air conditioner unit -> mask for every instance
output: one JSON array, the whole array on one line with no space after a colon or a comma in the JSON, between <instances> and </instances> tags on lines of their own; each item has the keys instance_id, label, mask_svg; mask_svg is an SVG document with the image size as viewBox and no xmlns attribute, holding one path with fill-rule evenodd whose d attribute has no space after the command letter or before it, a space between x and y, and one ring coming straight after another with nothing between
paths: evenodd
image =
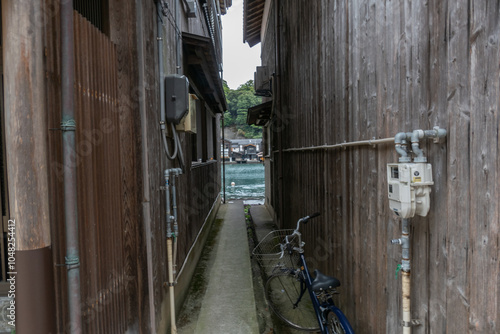
<instances>
[{"instance_id":1,"label":"air conditioner unit","mask_svg":"<svg viewBox=\"0 0 500 334\"><path fill-rule=\"evenodd\" d=\"M189 94L189 109L187 114L182 118L180 122L176 127L177 130L191 133L195 134L197 130L196 127L196 116L197 110L199 106L200 101L197 96L193 94Z\"/></svg>"},{"instance_id":2,"label":"air conditioner unit","mask_svg":"<svg viewBox=\"0 0 500 334\"><path fill-rule=\"evenodd\" d=\"M254 75L254 85L255 95L268 97L272 96L271 81L271 77L267 66L257 66Z\"/></svg>"}]
</instances>

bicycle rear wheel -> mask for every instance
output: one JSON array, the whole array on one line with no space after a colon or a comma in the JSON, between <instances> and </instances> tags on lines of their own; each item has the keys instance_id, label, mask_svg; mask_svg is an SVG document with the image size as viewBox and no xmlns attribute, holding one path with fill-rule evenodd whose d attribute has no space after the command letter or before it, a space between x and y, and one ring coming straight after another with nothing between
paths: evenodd
<instances>
[{"instance_id":1,"label":"bicycle rear wheel","mask_svg":"<svg viewBox=\"0 0 500 334\"><path fill-rule=\"evenodd\" d=\"M309 295L308 291L305 291L303 296L299 303L295 306L302 290L305 286L303 280L295 275L288 273L272 275L268 280L265 288L266 298L271 308L278 317L288 325L296 329L307 331L318 331L320 330L315 311Z\"/></svg>"},{"instance_id":2,"label":"bicycle rear wheel","mask_svg":"<svg viewBox=\"0 0 500 334\"><path fill-rule=\"evenodd\" d=\"M352 328L349 323L345 316L339 309L335 308L335 311L331 308L327 315L327 324L328 330L330 334L352 334L353 332Z\"/></svg>"}]
</instances>

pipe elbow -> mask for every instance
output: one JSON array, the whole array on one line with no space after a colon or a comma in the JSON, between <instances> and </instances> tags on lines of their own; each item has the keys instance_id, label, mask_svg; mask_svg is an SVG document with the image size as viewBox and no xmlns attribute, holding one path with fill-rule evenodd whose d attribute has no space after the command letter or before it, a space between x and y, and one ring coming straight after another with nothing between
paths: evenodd
<instances>
[{"instance_id":1,"label":"pipe elbow","mask_svg":"<svg viewBox=\"0 0 500 334\"><path fill-rule=\"evenodd\" d=\"M408 133L402 132L399 133L398 132L394 138L394 142L397 144L401 144L406 140L407 134Z\"/></svg>"}]
</instances>

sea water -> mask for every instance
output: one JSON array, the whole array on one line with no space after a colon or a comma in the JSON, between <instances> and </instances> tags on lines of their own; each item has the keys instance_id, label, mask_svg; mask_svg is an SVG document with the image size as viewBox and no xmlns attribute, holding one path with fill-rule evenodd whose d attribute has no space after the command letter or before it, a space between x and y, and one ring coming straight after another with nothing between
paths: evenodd
<instances>
[{"instance_id":1,"label":"sea water","mask_svg":"<svg viewBox=\"0 0 500 334\"><path fill-rule=\"evenodd\" d=\"M235 199L258 199L256 200L264 199L265 193L265 180L264 167L262 163L247 163L243 164L225 164L225 178L226 200Z\"/></svg>"}]
</instances>

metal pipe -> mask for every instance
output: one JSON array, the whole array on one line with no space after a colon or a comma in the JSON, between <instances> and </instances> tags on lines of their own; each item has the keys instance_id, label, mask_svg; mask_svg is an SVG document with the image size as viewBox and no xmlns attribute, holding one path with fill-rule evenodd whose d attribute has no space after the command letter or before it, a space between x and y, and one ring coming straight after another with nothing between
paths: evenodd
<instances>
[{"instance_id":1,"label":"metal pipe","mask_svg":"<svg viewBox=\"0 0 500 334\"><path fill-rule=\"evenodd\" d=\"M282 224L284 220L284 207L283 200L284 202L283 185L283 141L282 137L283 132L282 129L283 124L282 120L283 116L283 109L281 95L281 79L282 77L280 53L281 47L281 43L280 8L280 0L275 0L275 23L276 27L275 64L275 69L277 81L276 82L276 97L278 101L275 106L280 109L280 113L275 113L278 117L278 127L281 131L278 131L278 153L279 153L277 165L278 171L278 193L279 209L278 226L282 227Z\"/></svg>"},{"instance_id":2,"label":"metal pipe","mask_svg":"<svg viewBox=\"0 0 500 334\"><path fill-rule=\"evenodd\" d=\"M394 138L395 148L397 152L397 153L402 156L399 158L399 162L402 163L407 162L411 162L411 157L408 156L408 153L406 148L407 146L407 140L411 135L411 133L399 132Z\"/></svg>"},{"instance_id":3,"label":"metal pipe","mask_svg":"<svg viewBox=\"0 0 500 334\"><path fill-rule=\"evenodd\" d=\"M173 230L173 236L174 240L173 247L173 272L176 282L177 266L176 264L177 254L178 228L177 202L176 199L176 184L175 180L178 176L182 174L182 169L178 168L174 168L173 171L175 177L172 180L172 193L173 215L174 219Z\"/></svg>"},{"instance_id":4,"label":"metal pipe","mask_svg":"<svg viewBox=\"0 0 500 334\"><path fill-rule=\"evenodd\" d=\"M171 329L171 334L176 334L177 332L175 312L175 292L174 288L175 284L174 278L173 259L173 239L176 239L176 235L173 234L171 225L172 219L170 208L171 207L170 198L170 175L173 174L172 182L175 178L175 173L176 169L166 169L164 172L165 183L166 201L166 208L167 230L167 253L168 275L168 282L170 301Z\"/></svg>"},{"instance_id":5,"label":"metal pipe","mask_svg":"<svg viewBox=\"0 0 500 334\"><path fill-rule=\"evenodd\" d=\"M400 239L394 239L390 242L393 244L400 244L402 247L402 261L401 265L402 275L402 298L403 320L403 334L411 334L411 301L410 276L411 272L410 257L410 241L409 237L410 231L410 226L409 219L402 219L402 235Z\"/></svg>"},{"instance_id":6,"label":"metal pipe","mask_svg":"<svg viewBox=\"0 0 500 334\"><path fill-rule=\"evenodd\" d=\"M75 134L76 128L74 104L74 46L73 1L63 1L61 4L61 89L62 119L61 124L63 144L64 184L64 203L66 238L66 261L68 285L68 301L70 328L72 333L81 333L82 329L81 316L80 275L79 267L80 265L79 256L77 198L77 188Z\"/></svg>"},{"instance_id":7,"label":"metal pipe","mask_svg":"<svg viewBox=\"0 0 500 334\"><path fill-rule=\"evenodd\" d=\"M423 151L419 148L419 140L425 138L433 138L435 143L439 142L439 139L445 137L447 133L447 131L436 126L431 130L414 130L411 136L412 150L416 156L414 159L415 162L427 162L427 158L423 155Z\"/></svg>"},{"instance_id":8,"label":"metal pipe","mask_svg":"<svg viewBox=\"0 0 500 334\"><path fill-rule=\"evenodd\" d=\"M293 152L302 151L321 150L345 148L349 147L360 146L374 146L383 144L394 143L394 138L390 138L376 139L356 141L352 142L347 142L331 145L323 145L306 147L300 148L296 148L282 149L282 152ZM273 151L276 153L277 151Z\"/></svg>"},{"instance_id":9,"label":"metal pipe","mask_svg":"<svg viewBox=\"0 0 500 334\"><path fill-rule=\"evenodd\" d=\"M222 174L223 172L222 180L223 186L222 184L223 190L223 203L226 203L226 198L225 179L225 137L224 130L225 126L224 119L224 114L222 114L222 148L223 146L222 154ZM228 149L228 157L229 155L229 147Z\"/></svg>"},{"instance_id":10,"label":"metal pipe","mask_svg":"<svg viewBox=\"0 0 500 334\"><path fill-rule=\"evenodd\" d=\"M176 38L176 73L180 75L181 70L180 57L181 57L180 52L180 32L179 25L180 11L180 7L179 0L174 0L175 2L175 22L176 30L175 28Z\"/></svg>"},{"instance_id":11,"label":"metal pipe","mask_svg":"<svg viewBox=\"0 0 500 334\"><path fill-rule=\"evenodd\" d=\"M165 132L166 125L165 121L166 119L165 110L165 106L164 77L163 50L163 29L162 22L160 16L163 11L161 0L158 0L156 4L157 8L157 37L158 57L159 75L160 97L160 127L163 132L162 135L165 135L164 130Z\"/></svg>"}]
</instances>

